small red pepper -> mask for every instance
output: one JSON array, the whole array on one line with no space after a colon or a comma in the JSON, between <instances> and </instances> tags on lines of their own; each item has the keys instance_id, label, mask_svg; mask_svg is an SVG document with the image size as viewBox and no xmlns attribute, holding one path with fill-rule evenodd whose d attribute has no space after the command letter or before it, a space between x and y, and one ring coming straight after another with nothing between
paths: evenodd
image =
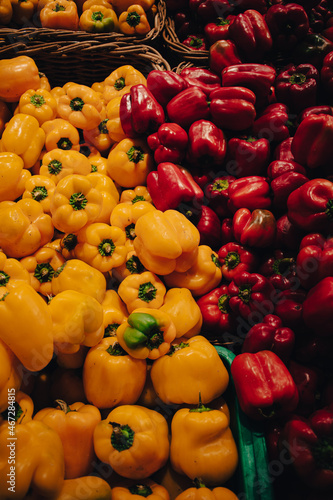
<instances>
[{"instance_id":1,"label":"small red pepper","mask_svg":"<svg viewBox=\"0 0 333 500\"><path fill-rule=\"evenodd\" d=\"M284 290L292 288L297 284L296 275L296 261L294 255L287 251L279 249L270 252L266 258L265 256L258 270L259 273L268 278L276 289L280 290Z\"/></svg>"},{"instance_id":2,"label":"small red pepper","mask_svg":"<svg viewBox=\"0 0 333 500\"><path fill-rule=\"evenodd\" d=\"M234 328L234 320L229 307L229 297L227 285L223 285L217 288L216 288L204 295L197 300L197 303L201 311L203 320L202 330L220 336L227 332L232 332Z\"/></svg>"},{"instance_id":3,"label":"small red pepper","mask_svg":"<svg viewBox=\"0 0 333 500\"><path fill-rule=\"evenodd\" d=\"M243 412L251 418L260 421L271 418L285 416L292 412L296 408L298 401L298 393L297 388L286 366L283 362L274 352L268 350L264 350L256 353L242 353L236 356L231 366L231 371L239 403Z\"/></svg>"},{"instance_id":4,"label":"small red pepper","mask_svg":"<svg viewBox=\"0 0 333 500\"><path fill-rule=\"evenodd\" d=\"M203 51L208 50L208 45L207 43L204 35L197 35L191 34L193 35L190 35L181 42L183 44L191 49L195 51Z\"/></svg>"},{"instance_id":5,"label":"small red pepper","mask_svg":"<svg viewBox=\"0 0 333 500\"><path fill-rule=\"evenodd\" d=\"M188 134L188 144L186 158L190 166L197 166L204 170L207 168L221 167L225 157L227 145L223 131L213 123L207 120L198 120L190 126Z\"/></svg>"},{"instance_id":6,"label":"small red pepper","mask_svg":"<svg viewBox=\"0 0 333 500\"><path fill-rule=\"evenodd\" d=\"M265 15L265 19L271 34L273 41L273 46L276 50L284 52L290 51L295 48L298 43L305 38L309 29L309 20L306 11L302 5L295 3L289 3L285 5L281 4L271 5Z\"/></svg>"},{"instance_id":7,"label":"small red pepper","mask_svg":"<svg viewBox=\"0 0 333 500\"><path fill-rule=\"evenodd\" d=\"M278 101L287 105L291 112L299 113L306 108L315 106L317 99L317 91L319 83L319 73L316 67L307 63L296 65L291 63L278 73L275 82L275 88L276 96Z\"/></svg>"},{"instance_id":8,"label":"small red pepper","mask_svg":"<svg viewBox=\"0 0 333 500\"><path fill-rule=\"evenodd\" d=\"M250 135L245 136L235 137L231 137L228 142L226 163L232 165L234 175L238 177L255 176L262 175L266 170L269 163L270 155L270 144L268 140L264 138L260 139Z\"/></svg>"},{"instance_id":9,"label":"small red pepper","mask_svg":"<svg viewBox=\"0 0 333 500\"><path fill-rule=\"evenodd\" d=\"M329 276L333 276L333 237L325 238L322 234L316 233L310 233L302 239L296 261L297 265L297 272L298 278L302 286L306 289L310 289L322 279Z\"/></svg>"},{"instance_id":10,"label":"small red pepper","mask_svg":"<svg viewBox=\"0 0 333 500\"><path fill-rule=\"evenodd\" d=\"M261 209L267 209L271 207L270 191L270 187L265 177L257 176L248 176L237 179L229 186L229 197L228 208L234 213L241 208L246 208L250 210Z\"/></svg>"},{"instance_id":11,"label":"small red pepper","mask_svg":"<svg viewBox=\"0 0 333 500\"><path fill-rule=\"evenodd\" d=\"M305 323L308 326L319 336L333 336L333 277L325 277L309 290L309 291L303 303L303 311L302 315Z\"/></svg>"},{"instance_id":12,"label":"small red pepper","mask_svg":"<svg viewBox=\"0 0 333 500\"><path fill-rule=\"evenodd\" d=\"M306 183L309 179L304 175L298 172L292 171L288 171L276 177L275 179L271 180L270 186L271 188L273 198L272 205L275 210L280 213L284 213L287 209L287 203L289 195L296 189Z\"/></svg>"},{"instance_id":13,"label":"small red pepper","mask_svg":"<svg viewBox=\"0 0 333 500\"><path fill-rule=\"evenodd\" d=\"M292 328L296 332L304 330L303 311L303 304L307 294L305 290L300 287L296 289L288 289L282 290L275 295L275 314L279 316L285 326Z\"/></svg>"},{"instance_id":14,"label":"small red pepper","mask_svg":"<svg viewBox=\"0 0 333 500\"><path fill-rule=\"evenodd\" d=\"M223 176L217 177L212 181L207 184L204 189L207 205L211 207L216 213L222 219L231 215L229 208L228 210L229 191L229 187L236 178L232 176L225 175L227 176Z\"/></svg>"},{"instance_id":15,"label":"small red pepper","mask_svg":"<svg viewBox=\"0 0 333 500\"><path fill-rule=\"evenodd\" d=\"M196 226L200 234L200 245L207 245L211 247L215 251L220 247L221 243L221 224L218 216L209 206L203 205L201 209L200 216Z\"/></svg>"},{"instance_id":16,"label":"small red pepper","mask_svg":"<svg viewBox=\"0 0 333 500\"><path fill-rule=\"evenodd\" d=\"M268 105L263 110L254 122L252 129L253 134L258 137L265 137L270 142L279 143L290 137L289 125L290 127L289 114L289 109L285 104L279 102Z\"/></svg>"},{"instance_id":17,"label":"small red pepper","mask_svg":"<svg viewBox=\"0 0 333 500\"><path fill-rule=\"evenodd\" d=\"M166 106L169 101L175 96L179 93L187 88L188 86L187 82L180 75L175 72L171 71L151 70L147 77L147 87L156 99L162 106Z\"/></svg>"},{"instance_id":18,"label":"small red pepper","mask_svg":"<svg viewBox=\"0 0 333 500\"><path fill-rule=\"evenodd\" d=\"M233 65L238 65L242 62L238 54L236 46L234 42L228 39L222 39L218 40L211 45L209 49L209 68L217 74L220 74L223 69Z\"/></svg>"},{"instance_id":19,"label":"small red pepper","mask_svg":"<svg viewBox=\"0 0 333 500\"><path fill-rule=\"evenodd\" d=\"M218 256L221 266L222 275L226 280L231 281L233 280L236 274L245 272L253 273L258 265L256 253L250 249L233 241L223 245L218 251Z\"/></svg>"},{"instance_id":20,"label":"small red pepper","mask_svg":"<svg viewBox=\"0 0 333 500\"><path fill-rule=\"evenodd\" d=\"M176 123L164 123L159 127L158 131L152 134L147 137L147 143L149 147L154 153L154 159L157 164L164 162L180 163L184 158L188 143L188 136L186 131Z\"/></svg>"},{"instance_id":21,"label":"small red pepper","mask_svg":"<svg viewBox=\"0 0 333 500\"><path fill-rule=\"evenodd\" d=\"M204 31L210 46L211 45L220 40L229 40L229 27L232 23L235 18L235 15L229 15L226 17L220 17L216 18L213 22L210 22L204 26Z\"/></svg>"},{"instance_id":22,"label":"small red pepper","mask_svg":"<svg viewBox=\"0 0 333 500\"><path fill-rule=\"evenodd\" d=\"M268 210L262 209L256 209L251 212L248 208L240 208L235 213L233 217L232 227L234 236L237 242L250 247L263 248L270 246L273 242L275 238L276 226L276 221L273 213Z\"/></svg>"}]
</instances>

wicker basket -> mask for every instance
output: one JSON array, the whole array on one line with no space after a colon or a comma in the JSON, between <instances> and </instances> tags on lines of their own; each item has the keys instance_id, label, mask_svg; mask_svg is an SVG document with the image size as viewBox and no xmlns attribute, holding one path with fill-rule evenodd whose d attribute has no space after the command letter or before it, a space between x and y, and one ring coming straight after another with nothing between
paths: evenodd
<instances>
[{"instance_id":1,"label":"wicker basket","mask_svg":"<svg viewBox=\"0 0 333 500\"><path fill-rule=\"evenodd\" d=\"M170 16L165 19L165 24L162 33L163 41L167 51L168 57L172 65L176 65L182 62L186 62L193 63L193 65L201 67L209 67L209 50L194 50L186 46L180 42L175 30L175 25L173 20Z\"/></svg>"},{"instance_id":2,"label":"wicker basket","mask_svg":"<svg viewBox=\"0 0 333 500\"><path fill-rule=\"evenodd\" d=\"M95 82L103 81L116 67L128 64L133 66L147 76L149 72L155 69L162 70L170 70L171 68L169 64L156 49L147 45L129 45L123 42L114 43L96 43L92 40L86 41L57 41L51 42L37 42L32 45L17 41L10 46L0 46L0 59L11 58L22 55L28 56L34 59L40 72L44 73L49 79L51 86L61 86L69 81L73 81L90 86Z\"/></svg>"}]
</instances>

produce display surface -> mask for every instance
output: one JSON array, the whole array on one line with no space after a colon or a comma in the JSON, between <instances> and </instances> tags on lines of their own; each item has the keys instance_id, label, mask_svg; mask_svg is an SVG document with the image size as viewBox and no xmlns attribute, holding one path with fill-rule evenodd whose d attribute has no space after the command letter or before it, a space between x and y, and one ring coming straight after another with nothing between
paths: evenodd
<instances>
[{"instance_id":1,"label":"produce display surface","mask_svg":"<svg viewBox=\"0 0 333 500\"><path fill-rule=\"evenodd\" d=\"M259 0L141 0L134 5L128 0L4 0L0 1L0 419L0 500L226 500L332 500L333 496L333 72L333 11L327 0L304 0L300 3Z\"/></svg>"}]
</instances>

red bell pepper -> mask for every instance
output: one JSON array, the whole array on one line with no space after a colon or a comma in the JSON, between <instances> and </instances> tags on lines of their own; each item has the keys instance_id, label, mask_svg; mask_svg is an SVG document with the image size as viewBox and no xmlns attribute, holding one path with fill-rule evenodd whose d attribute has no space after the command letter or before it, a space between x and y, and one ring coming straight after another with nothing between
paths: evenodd
<instances>
[{"instance_id":1,"label":"red bell pepper","mask_svg":"<svg viewBox=\"0 0 333 500\"><path fill-rule=\"evenodd\" d=\"M285 104L279 102L268 105L263 110L254 122L252 128L252 132L255 136L264 137L270 142L279 143L290 137L289 125L290 127L289 110Z\"/></svg>"},{"instance_id":2,"label":"red bell pepper","mask_svg":"<svg viewBox=\"0 0 333 500\"><path fill-rule=\"evenodd\" d=\"M211 46L216 42L220 40L229 40L229 27L235 18L235 15L230 15L223 17L219 17L212 22L205 24L204 29L205 34L208 41Z\"/></svg>"},{"instance_id":3,"label":"red bell pepper","mask_svg":"<svg viewBox=\"0 0 333 500\"><path fill-rule=\"evenodd\" d=\"M248 9L245 12L238 14L229 28L229 32L230 38L234 41L239 52L244 55L244 59L250 62L263 60L265 54L269 52L272 47L272 36L265 20L264 16L254 9Z\"/></svg>"},{"instance_id":4,"label":"red bell pepper","mask_svg":"<svg viewBox=\"0 0 333 500\"><path fill-rule=\"evenodd\" d=\"M304 322L319 336L333 336L333 277L325 277L309 290L309 291L303 303L303 310L302 314Z\"/></svg>"},{"instance_id":5,"label":"red bell pepper","mask_svg":"<svg viewBox=\"0 0 333 500\"><path fill-rule=\"evenodd\" d=\"M293 351L295 343L295 334L290 328L284 327L281 320L277 315L269 314L263 318L263 321L252 326L245 338L242 347L242 352L255 353L260 351L267 350L274 352L285 364L287 364Z\"/></svg>"},{"instance_id":6,"label":"red bell pepper","mask_svg":"<svg viewBox=\"0 0 333 500\"><path fill-rule=\"evenodd\" d=\"M190 126L188 134L188 144L186 158L189 163L190 167L197 166L203 169L222 166L225 157L227 145L224 134L220 128L210 121L206 120L198 120Z\"/></svg>"},{"instance_id":7,"label":"red bell pepper","mask_svg":"<svg viewBox=\"0 0 333 500\"><path fill-rule=\"evenodd\" d=\"M267 278L257 273L242 272L236 274L228 286L228 292L230 295L230 307L233 312L247 321L250 326L261 321L266 314L272 314L274 311L273 299L274 295L274 287Z\"/></svg>"},{"instance_id":8,"label":"red bell pepper","mask_svg":"<svg viewBox=\"0 0 333 500\"><path fill-rule=\"evenodd\" d=\"M297 388L286 366L283 362L274 352L268 350L264 350L256 353L242 353L236 356L231 366L231 371L239 403L243 412L251 418L260 421L274 417L279 417L287 415L293 411L296 407L298 402L298 393Z\"/></svg>"},{"instance_id":9,"label":"red bell pepper","mask_svg":"<svg viewBox=\"0 0 333 500\"><path fill-rule=\"evenodd\" d=\"M163 124L165 120L165 114L163 108L155 98L149 89L144 84L138 84L132 86L129 92L121 97L119 113L120 113L120 117L121 125L127 137L136 137L139 135L147 134L148 135L158 130L159 126Z\"/></svg>"},{"instance_id":10,"label":"red bell pepper","mask_svg":"<svg viewBox=\"0 0 333 500\"><path fill-rule=\"evenodd\" d=\"M226 218L222 220L221 231L222 245L224 245L230 242L235 242L234 237L232 229L232 218Z\"/></svg>"},{"instance_id":11,"label":"red bell pepper","mask_svg":"<svg viewBox=\"0 0 333 500\"><path fill-rule=\"evenodd\" d=\"M168 103L166 108L169 121L177 123L187 130L193 122L201 119L208 120L210 119L210 112L206 93L198 87L193 86L186 89L176 95ZM195 106L192 104L195 103Z\"/></svg>"},{"instance_id":12,"label":"red bell pepper","mask_svg":"<svg viewBox=\"0 0 333 500\"><path fill-rule=\"evenodd\" d=\"M196 226L200 234L200 245L206 245L210 246L214 250L218 250L221 244L221 224L218 216L209 206L203 205L201 209L200 216Z\"/></svg>"},{"instance_id":13,"label":"red bell pepper","mask_svg":"<svg viewBox=\"0 0 333 500\"><path fill-rule=\"evenodd\" d=\"M244 87L227 87L225 86L213 91L209 95L211 120L219 127L222 129L237 131L248 129L254 122L256 115L255 104L256 98L254 93L250 90Z\"/></svg>"},{"instance_id":14,"label":"red bell pepper","mask_svg":"<svg viewBox=\"0 0 333 500\"><path fill-rule=\"evenodd\" d=\"M326 238L322 235L318 233L310 233L302 239L296 261L297 265L297 272L298 278L302 286L306 289L310 289L322 279L329 276L333 276L333 237Z\"/></svg>"},{"instance_id":15,"label":"red bell pepper","mask_svg":"<svg viewBox=\"0 0 333 500\"><path fill-rule=\"evenodd\" d=\"M296 277L296 262L293 254L289 251L279 249L275 249L274 251L270 252L268 256L263 258L263 260L258 270L259 273L268 278L276 289L280 290L284 290L292 288L298 283Z\"/></svg>"},{"instance_id":16,"label":"red bell pepper","mask_svg":"<svg viewBox=\"0 0 333 500\"><path fill-rule=\"evenodd\" d=\"M220 337L224 332L232 332L234 328L234 320L229 307L229 297L227 285L223 285L214 289L201 297L196 301L201 311L203 320L202 331L212 333Z\"/></svg>"},{"instance_id":17,"label":"red bell pepper","mask_svg":"<svg viewBox=\"0 0 333 500\"><path fill-rule=\"evenodd\" d=\"M220 75L223 69L232 65L238 65L242 62L238 54L236 46L234 42L228 39L223 39L215 42L210 46L209 51L209 66L211 70Z\"/></svg>"},{"instance_id":18,"label":"red bell pepper","mask_svg":"<svg viewBox=\"0 0 333 500\"><path fill-rule=\"evenodd\" d=\"M290 194L296 189L306 183L309 179L304 175L300 173L293 171L288 171L278 176L272 180L270 184L273 198L272 203L273 207L276 211L280 213L284 213L287 209L287 201Z\"/></svg>"},{"instance_id":19,"label":"red bell pepper","mask_svg":"<svg viewBox=\"0 0 333 500\"><path fill-rule=\"evenodd\" d=\"M311 414L308 419L296 415L289 419L285 425L281 434L281 440L288 452L291 459L292 466L298 477L309 487L314 488L317 492L317 499L322 491L332 491L333 487L332 452L333 418L333 409L329 407L320 409Z\"/></svg>"},{"instance_id":20,"label":"red bell pepper","mask_svg":"<svg viewBox=\"0 0 333 500\"><path fill-rule=\"evenodd\" d=\"M273 46L276 50L284 52L289 52L296 47L297 44L304 39L308 32L309 28L309 20L306 11L302 5L295 3L289 3L285 5L281 4L272 5L265 14L265 19L271 34L273 42Z\"/></svg>"},{"instance_id":21,"label":"red bell pepper","mask_svg":"<svg viewBox=\"0 0 333 500\"><path fill-rule=\"evenodd\" d=\"M176 123L164 123L159 127L158 131L152 134L147 137L147 143L149 147L154 153L154 159L157 164L164 162L180 163L184 158L188 143L188 136L186 131Z\"/></svg>"},{"instance_id":22,"label":"red bell pepper","mask_svg":"<svg viewBox=\"0 0 333 500\"><path fill-rule=\"evenodd\" d=\"M147 87L156 99L162 106L166 106L169 101L175 96L179 93L186 89L188 85L184 78L175 72L171 71L151 70L147 77Z\"/></svg>"},{"instance_id":23,"label":"red bell pepper","mask_svg":"<svg viewBox=\"0 0 333 500\"><path fill-rule=\"evenodd\" d=\"M304 166L312 169L322 166L330 166L331 164L333 152L333 116L327 115L311 115L306 118L300 123L295 132L291 145L291 150L296 161Z\"/></svg>"},{"instance_id":24,"label":"red bell pepper","mask_svg":"<svg viewBox=\"0 0 333 500\"><path fill-rule=\"evenodd\" d=\"M187 82L188 86L196 86L200 88L208 95L209 95L211 91L215 90L221 87L221 78L217 74L213 72L208 69L196 67L186 67L181 71L180 76Z\"/></svg>"},{"instance_id":25,"label":"red bell pepper","mask_svg":"<svg viewBox=\"0 0 333 500\"><path fill-rule=\"evenodd\" d=\"M322 66L320 70L320 74L321 82L326 91L331 95L332 95L333 91L333 51L331 51L324 58Z\"/></svg>"},{"instance_id":26,"label":"red bell pepper","mask_svg":"<svg viewBox=\"0 0 333 500\"><path fill-rule=\"evenodd\" d=\"M246 208L250 210L254 210L259 208L263 209L267 209L271 207L270 191L270 187L265 177L257 176L248 176L237 179L229 186L229 197L228 208L234 213L241 208Z\"/></svg>"},{"instance_id":27,"label":"red bell pepper","mask_svg":"<svg viewBox=\"0 0 333 500\"><path fill-rule=\"evenodd\" d=\"M299 287L300 288L294 289L287 289L279 291L275 296L274 302L275 304L275 314L280 317L284 325L291 328L296 332L304 330L303 313L303 304L306 297L306 291Z\"/></svg>"},{"instance_id":28,"label":"red bell pepper","mask_svg":"<svg viewBox=\"0 0 333 500\"><path fill-rule=\"evenodd\" d=\"M231 137L228 142L226 163L234 165L233 166L234 175L238 177L255 176L263 175L269 163L270 155L270 144L268 140L264 138L259 139L249 135L247 136Z\"/></svg>"},{"instance_id":29,"label":"red bell pepper","mask_svg":"<svg viewBox=\"0 0 333 500\"><path fill-rule=\"evenodd\" d=\"M284 140L277 145L274 150L273 156L274 160L293 161L294 161L294 157L291 151L291 143L293 139L293 137L288 137L288 138Z\"/></svg>"},{"instance_id":30,"label":"red bell pepper","mask_svg":"<svg viewBox=\"0 0 333 500\"><path fill-rule=\"evenodd\" d=\"M303 64L295 65L291 63L278 73L275 83L275 89L277 100L287 105L291 112L299 113L306 108L315 106L317 99L317 92L319 84L319 71L312 65L307 63Z\"/></svg>"},{"instance_id":31,"label":"red bell pepper","mask_svg":"<svg viewBox=\"0 0 333 500\"><path fill-rule=\"evenodd\" d=\"M324 376L323 372L319 368L305 365L295 361L293 358L288 364L288 368L298 389L299 397L299 402L296 411L298 415L308 416L315 411L318 399L320 388L323 382Z\"/></svg>"},{"instance_id":32,"label":"red bell pepper","mask_svg":"<svg viewBox=\"0 0 333 500\"><path fill-rule=\"evenodd\" d=\"M303 110L297 117L296 124L297 126L306 118L311 115L317 115L324 114L333 115L333 110L332 106L328 105L319 105L315 106L309 107Z\"/></svg>"},{"instance_id":33,"label":"red bell pepper","mask_svg":"<svg viewBox=\"0 0 333 500\"><path fill-rule=\"evenodd\" d=\"M203 192L193 179L190 173L176 165L170 162L159 163L156 171L149 172L147 179L147 188L154 204L157 209L163 211L170 209L176 209L182 202L191 202L200 206L204 196Z\"/></svg>"},{"instance_id":34,"label":"red bell pepper","mask_svg":"<svg viewBox=\"0 0 333 500\"><path fill-rule=\"evenodd\" d=\"M325 235L330 233L333 228L333 182L326 179L316 178L310 180L295 190L289 195L287 203L288 209L288 219L301 229L310 232L323 232Z\"/></svg>"},{"instance_id":35,"label":"red bell pepper","mask_svg":"<svg viewBox=\"0 0 333 500\"><path fill-rule=\"evenodd\" d=\"M231 214L228 208L229 193L229 187L236 178L234 176L230 176L226 175L226 176L217 177L212 181L207 184L204 189L207 205L213 209L221 219L230 216Z\"/></svg>"},{"instance_id":36,"label":"red bell pepper","mask_svg":"<svg viewBox=\"0 0 333 500\"><path fill-rule=\"evenodd\" d=\"M274 244L274 248L285 248L291 250L298 250L299 245L304 233L301 229L293 224L289 219L287 214L284 214L277 219L276 224L276 236Z\"/></svg>"},{"instance_id":37,"label":"red bell pepper","mask_svg":"<svg viewBox=\"0 0 333 500\"><path fill-rule=\"evenodd\" d=\"M195 51L204 51L208 50L208 45L207 43L204 35L195 35L191 34L181 42L182 44L191 49Z\"/></svg>"},{"instance_id":38,"label":"red bell pepper","mask_svg":"<svg viewBox=\"0 0 333 500\"><path fill-rule=\"evenodd\" d=\"M254 273L258 263L256 254L252 250L232 241L222 246L218 251L218 257L221 264L221 269L223 277L228 281L232 281L237 273L247 272Z\"/></svg>"},{"instance_id":39,"label":"red bell pepper","mask_svg":"<svg viewBox=\"0 0 333 500\"><path fill-rule=\"evenodd\" d=\"M299 173L305 176L306 174L306 169L300 164L292 160L273 160L269 165L267 169L267 176L271 181L286 173L290 172L294 172Z\"/></svg>"},{"instance_id":40,"label":"red bell pepper","mask_svg":"<svg viewBox=\"0 0 333 500\"><path fill-rule=\"evenodd\" d=\"M233 6L230 4L229 0L189 0L188 4L190 11L196 14L198 19L203 23L201 24L206 24L214 20L218 16L224 16L228 14L233 10Z\"/></svg>"},{"instance_id":41,"label":"red bell pepper","mask_svg":"<svg viewBox=\"0 0 333 500\"><path fill-rule=\"evenodd\" d=\"M309 29L305 39L299 42L294 49L291 54L292 59L296 64L307 63L314 65L319 71L322 66L323 62L326 55L333 50L333 42L326 38L322 35L318 33L311 33Z\"/></svg>"},{"instance_id":42,"label":"red bell pepper","mask_svg":"<svg viewBox=\"0 0 333 500\"><path fill-rule=\"evenodd\" d=\"M233 217L232 227L234 236L237 242L250 247L263 248L270 246L273 242L275 238L276 226L276 221L273 213L268 210L262 209L256 209L251 212L248 208L241 208L236 211Z\"/></svg>"}]
</instances>

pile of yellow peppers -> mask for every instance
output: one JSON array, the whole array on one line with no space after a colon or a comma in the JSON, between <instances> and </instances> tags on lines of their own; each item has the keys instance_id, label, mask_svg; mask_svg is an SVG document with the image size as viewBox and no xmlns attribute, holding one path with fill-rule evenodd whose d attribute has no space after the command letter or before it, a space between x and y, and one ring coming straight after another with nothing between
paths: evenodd
<instances>
[{"instance_id":1,"label":"pile of yellow peppers","mask_svg":"<svg viewBox=\"0 0 333 500\"><path fill-rule=\"evenodd\" d=\"M215 288L222 278L215 252L208 245L201 245L198 230L185 216L175 210L159 211L153 205L145 184L148 173L154 168L152 154L143 139L128 139L122 130L119 117L119 97L137 83L146 84L145 76L130 66L120 66L104 80L89 87L73 82L52 89L31 58L21 55L13 59L0 61L0 73L7 76L0 81L0 366L0 496L1 500L86 499L138 500L142 496L156 500L207 498L223 500L236 500L236 494L222 485L234 476L238 463L238 452L230 426L229 410L223 396L229 382L229 375L214 346L201 334L202 316L195 298Z\"/></svg>"},{"instance_id":2,"label":"pile of yellow peppers","mask_svg":"<svg viewBox=\"0 0 333 500\"><path fill-rule=\"evenodd\" d=\"M127 35L141 36L145 35L152 29L157 9L154 0L23 0L1 0L0 7L0 26L12 25L19 28L34 25L38 27L76 31L84 31L92 33L119 33Z\"/></svg>"}]
</instances>

